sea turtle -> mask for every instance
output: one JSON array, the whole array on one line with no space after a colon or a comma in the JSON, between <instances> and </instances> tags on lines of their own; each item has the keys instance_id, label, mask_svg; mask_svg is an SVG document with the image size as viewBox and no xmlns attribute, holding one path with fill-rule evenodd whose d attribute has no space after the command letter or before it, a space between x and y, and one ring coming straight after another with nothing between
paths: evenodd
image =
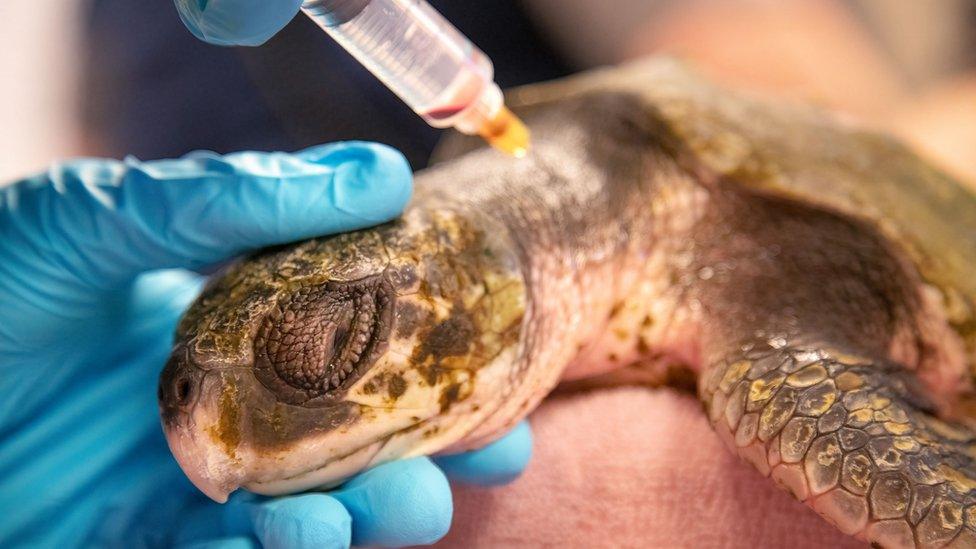
<instances>
[{"instance_id":1,"label":"sea turtle","mask_svg":"<svg viewBox=\"0 0 976 549\"><path fill-rule=\"evenodd\" d=\"M845 532L890 548L947 543L976 547L976 450L970 405L976 352L976 197L889 137L842 122L812 107L771 103L717 88L674 60L654 59L516 90L507 97L533 131L533 152L518 161L461 139L445 147L452 158L418 174L415 197L400 219L378 227L262 251L231 266L215 278L183 318L160 384L161 413L171 450L194 483L218 502L239 486L270 495L329 486L371 465L398 458L475 447L495 438L530 412L563 379L630 370L684 372L697 377L697 393L717 434L737 454Z\"/></svg>"}]
</instances>

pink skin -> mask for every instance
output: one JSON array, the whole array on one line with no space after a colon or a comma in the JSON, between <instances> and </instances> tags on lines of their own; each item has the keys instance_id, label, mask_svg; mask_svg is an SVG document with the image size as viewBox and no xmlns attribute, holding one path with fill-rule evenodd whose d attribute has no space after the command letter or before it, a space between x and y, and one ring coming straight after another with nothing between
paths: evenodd
<instances>
[{"instance_id":1,"label":"pink skin","mask_svg":"<svg viewBox=\"0 0 976 549\"><path fill-rule=\"evenodd\" d=\"M846 536L728 451L709 425L696 398L671 389L617 388L549 398L530 416L535 438L533 458L522 478L508 486L490 489L455 486L455 518L450 533L438 547L712 547L735 548L768 547L866 547L865 543Z\"/></svg>"}]
</instances>

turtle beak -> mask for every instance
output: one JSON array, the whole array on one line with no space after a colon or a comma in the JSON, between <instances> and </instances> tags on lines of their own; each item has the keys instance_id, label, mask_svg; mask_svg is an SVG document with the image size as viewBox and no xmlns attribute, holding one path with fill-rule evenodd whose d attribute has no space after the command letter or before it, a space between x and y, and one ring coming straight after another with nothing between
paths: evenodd
<instances>
[{"instance_id":1,"label":"turtle beak","mask_svg":"<svg viewBox=\"0 0 976 549\"><path fill-rule=\"evenodd\" d=\"M190 430L179 426L172 426L164 425L164 431L170 449L183 471L194 485L211 499L219 503L227 502L228 495L239 487L242 480L242 475L238 466L221 453L209 452L196 443Z\"/></svg>"},{"instance_id":2,"label":"turtle beak","mask_svg":"<svg viewBox=\"0 0 976 549\"><path fill-rule=\"evenodd\" d=\"M219 503L225 502L229 494L240 486L243 476L243 469L239 461L233 459L208 441L198 439L203 436L197 426L212 424L213 420L200 397L206 377L204 371L192 364L183 352L174 352L161 375L159 389L159 403L163 428L169 448L184 472L194 485L210 498Z\"/></svg>"}]
</instances>

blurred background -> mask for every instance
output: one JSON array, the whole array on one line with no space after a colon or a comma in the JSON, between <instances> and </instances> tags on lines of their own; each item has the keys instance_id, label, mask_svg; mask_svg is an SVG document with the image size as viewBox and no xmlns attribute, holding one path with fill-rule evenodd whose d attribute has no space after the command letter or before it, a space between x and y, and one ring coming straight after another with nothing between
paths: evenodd
<instances>
[{"instance_id":1,"label":"blurred background","mask_svg":"<svg viewBox=\"0 0 976 549\"><path fill-rule=\"evenodd\" d=\"M438 136L302 16L261 48L220 48L199 43L182 27L170 0L8 0L0 3L0 128L0 182L27 175L62 157L85 155L120 157L130 153L142 159L177 156L191 150L292 149L339 139L372 139L398 146L418 169L423 166ZM955 175L976 183L976 0L495 0L486 3L439 1L431 2L494 60L498 83L505 87L554 78L591 67L656 53L667 53L688 59L718 80L737 87L817 103L867 124L894 131Z\"/></svg>"}]
</instances>

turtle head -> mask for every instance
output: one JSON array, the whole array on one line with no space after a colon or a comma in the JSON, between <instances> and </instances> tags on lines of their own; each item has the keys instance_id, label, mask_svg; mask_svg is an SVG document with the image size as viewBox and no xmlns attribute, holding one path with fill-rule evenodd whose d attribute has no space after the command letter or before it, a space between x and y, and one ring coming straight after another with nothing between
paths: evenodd
<instances>
[{"instance_id":1,"label":"turtle head","mask_svg":"<svg viewBox=\"0 0 976 549\"><path fill-rule=\"evenodd\" d=\"M379 227L267 250L232 265L214 279L181 320L172 355L160 378L159 399L163 425L171 450L190 479L211 498L221 502L239 485L263 494L277 494L333 485L365 468L392 459L432 453L461 442L475 431L498 430L485 422L510 420L490 412L499 406L519 345L526 289L513 246L500 232L453 210L410 210L398 221Z\"/></svg>"}]
</instances>

